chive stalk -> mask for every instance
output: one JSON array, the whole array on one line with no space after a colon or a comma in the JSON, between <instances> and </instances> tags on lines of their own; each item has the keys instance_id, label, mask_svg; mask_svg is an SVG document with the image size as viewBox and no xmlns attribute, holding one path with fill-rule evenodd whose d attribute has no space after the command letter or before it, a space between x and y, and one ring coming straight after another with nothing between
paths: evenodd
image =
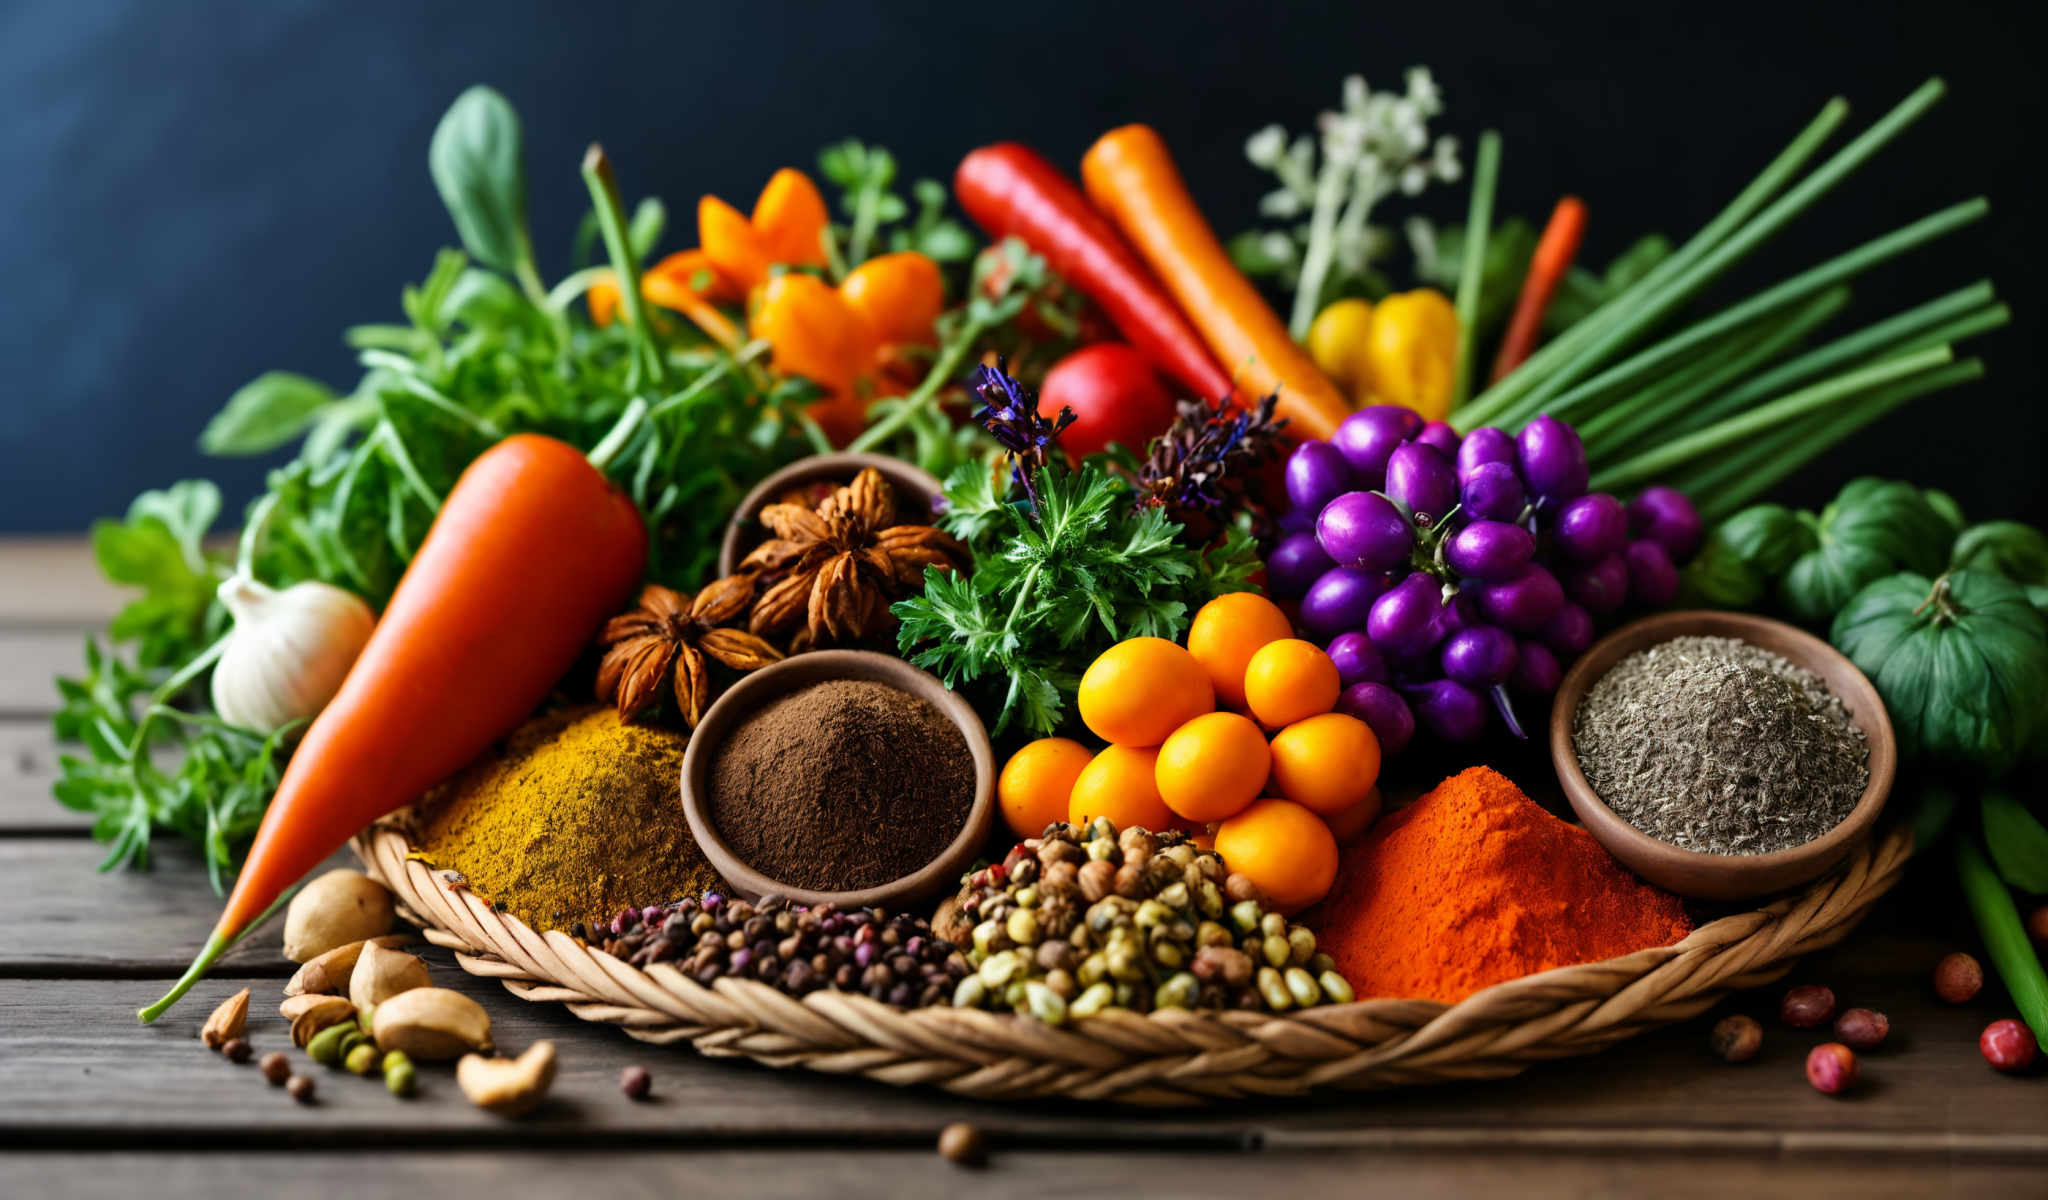
<instances>
[{"instance_id":1,"label":"chive stalk","mask_svg":"<svg viewBox=\"0 0 2048 1200\"><path fill-rule=\"evenodd\" d=\"M1463 258L1455 303L1459 332L1454 383L1449 407L1454 411L1469 400L1475 363L1479 313L1487 247L1492 222L1502 143L1499 132L1488 130L1480 137L1463 247Z\"/></svg>"},{"instance_id":2,"label":"chive stalk","mask_svg":"<svg viewBox=\"0 0 2048 1200\"><path fill-rule=\"evenodd\" d=\"M2029 939L2012 896L1987 861L1974 836L1960 835L1953 840L1957 874L1969 909L1991 959L2021 1015L2040 1041L2048 1041L2048 974Z\"/></svg>"},{"instance_id":3,"label":"chive stalk","mask_svg":"<svg viewBox=\"0 0 2048 1200\"><path fill-rule=\"evenodd\" d=\"M1671 441L1600 472L1589 482L1589 490L1611 492L1653 477L1681 463L1778 427L1781 423L1812 413L1854 394L1953 361L1953 349L1945 345L1897 356L1836 376L1692 434Z\"/></svg>"},{"instance_id":4,"label":"chive stalk","mask_svg":"<svg viewBox=\"0 0 2048 1200\"><path fill-rule=\"evenodd\" d=\"M637 256L632 252L625 213L611 164L601 145L593 143L586 152L581 172L591 196L597 221L618 281L622 303L633 326L637 364L647 372L645 378L658 387L666 382L666 365L654 337L653 326L641 289L641 270Z\"/></svg>"},{"instance_id":5,"label":"chive stalk","mask_svg":"<svg viewBox=\"0 0 2048 1200\"><path fill-rule=\"evenodd\" d=\"M1495 414L1531 388L1549 371L1575 354L1605 328L1625 317L1644 298L1739 228L1790 181L1848 116L1847 102L1836 96L1711 222L1638 281L1532 354L1520 367L1489 389L1452 419L1462 433L1494 420Z\"/></svg>"}]
</instances>

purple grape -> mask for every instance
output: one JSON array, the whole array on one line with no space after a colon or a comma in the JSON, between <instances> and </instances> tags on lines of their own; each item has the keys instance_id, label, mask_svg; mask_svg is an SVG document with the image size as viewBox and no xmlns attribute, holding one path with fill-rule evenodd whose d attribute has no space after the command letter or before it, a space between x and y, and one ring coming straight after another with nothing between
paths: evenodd
<instances>
[{"instance_id":1,"label":"purple grape","mask_svg":"<svg viewBox=\"0 0 2048 1200\"><path fill-rule=\"evenodd\" d=\"M1628 505L1631 535L1637 538L1650 538L1661 544L1675 563L1688 561L1699 548L1703 535L1701 518L1691 501L1677 489L1660 485L1647 488Z\"/></svg>"},{"instance_id":2,"label":"purple grape","mask_svg":"<svg viewBox=\"0 0 2048 1200\"><path fill-rule=\"evenodd\" d=\"M1413 531L1401 511L1388 498L1372 492L1354 491L1337 496L1326 505L1317 520L1316 537L1323 550L1337 565L1374 570L1387 570L1405 561L1413 545Z\"/></svg>"},{"instance_id":3,"label":"purple grape","mask_svg":"<svg viewBox=\"0 0 2048 1200\"><path fill-rule=\"evenodd\" d=\"M1644 539L1630 543L1624 552L1631 593L1644 605L1659 608L1667 606L1677 597L1680 586L1680 575L1664 545L1653 539Z\"/></svg>"},{"instance_id":4,"label":"purple grape","mask_svg":"<svg viewBox=\"0 0 2048 1200\"><path fill-rule=\"evenodd\" d=\"M1575 658L1589 647L1594 639L1595 631L1593 619L1589 612L1578 603L1566 601L1538 632L1542 642L1556 654L1566 659Z\"/></svg>"},{"instance_id":5,"label":"purple grape","mask_svg":"<svg viewBox=\"0 0 2048 1200\"><path fill-rule=\"evenodd\" d=\"M1443 634L1440 617L1443 607L1440 585L1427 574L1414 573L1403 579L1373 603L1365 627L1370 638L1383 651L1396 658L1406 658L1427 652Z\"/></svg>"},{"instance_id":6,"label":"purple grape","mask_svg":"<svg viewBox=\"0 0 2048 1200\"><path fill-rule=\"evenodd\" d=\"M1429 445L1438 450L1449 461L1455 464L1461 447L1461 438L1454 427L1443 421L1429 421L1414 439L1417 443Z\"/></svg>"},{"instance_id":7,"label":"purple grape","mask_svg":"<svg viewBox=\"0 0 2048 1200\"><path fill-rule=\"evenodd\" d=\"M1517 645L1513 635L1495 626L1477 625L1457 631L1444 641L1440 653L1440 661L1445 677L1482 690L1505 681L1513 671L1518 659Z\"/></svg>"},{"instance_id":8,"label":"purple grape","mask_svg":"<svg viewBox=\"0 0 2048 1200\"><path fill-rule=\"evenodd\" d=\"M1475 600L1468 595L1460 594L1439 608L1437 618L1441 636L1447 636L1460 630L1480 624L1484 619Z\"/></svg>"},{"instance_id":9,"label":"purple grape","mask_svg":"<svg viewBox=\"0 0 2048 1200\"><path fill-rule=\"evenodd\" d=\"M1462 477L1461 498L1464 513L1475 520L1515 521L1520 517L1526 504L1526 491L1520 476L1512 465L1504 462L1480 463Z\"/></svg>"},{"instance_id":10,"label":"purple grape","mask_svg":"<svg viewBox=\"0 0 2048 1200\"><path fill-rule=\"evenodd\" d=\"M1595 562L1619 551L1628 541L1628 516L1620 502L1607 493L1592 493L1568 501L1558 513L1552 526L1556 544L1568 558L1581 562Z\"/></svg>"},{"instance_id":11,"label":"purple grape","mask_svg":"<svg viewBox=\"0 0 2048 1200\"><path fill-rule=\"evenodd\" d=\"M1518 463L1527 487L1537 498L1555 503L1575 498L1585 492L1589 475L1587 459L1580 438L1568 424L1547 414L1541 414L1524 426L1518 437Z\"/></svg>"},{"instance_id":12,"label":"purple grape","mask_svg":"<svg viewBox=\"0 0 2048 1200\"><path fill-rule=\"evenodd\" d=\"M1485 583L1478 589L1479 608L1486 618L1496 624L1518 633L1532 632L1541 628L1564 602L1564 593L1556 577L1543 567L1531 564L1511 578L1499 582Z\"/></svg>"},{"instance_id":13,"label":"purple grape","mask_svg":"<svg viewBox=\"0 0 2048 1200\"><path fill-rule=\"evenodd\" d=\"M1332 567L1323 573L1307 590L1301 604L1301 622L1310 634L1326 639L1343 632L1364 629L1375 601L1393 586L1392 576L1384 572L1372 572L1354 568Z\"/></svg>"},{"instance_id":14,"label":"purple grape","mask_svg":"<svg viewBox=\"0 0 2048 1200\"><path fill-rule=\"evenodd\" d=\"M1401 444L1393 452L1386 466L1385 492L1388 497L1403 504L1418 517L1441 518L1459 501L1459 490L1454 467L1449 459L1434 447L1417 442Z\"/></svg>"},{"instance_id":15,"label":"purple grape","mask_svg":"<svg viewBox=\"0 0 2048 1200\"><path fill-rule=\"evenodd\" d=\"M1281 533L1313 532L1317 510L1302 509L1289 504L1280 513L1276 522Z\"/></svg>"},{"instance_id":16,"label":"purple grape","mask_svg":"<svg viewBox=\"0 0 2048 1200\"><path fill-rule=\"evenodd\" d=\"M1491 463L1501 463L1513 468L1518 460L1517 446L1513 437L1503 430L1493 427L1479 427L1463 437L1455 456L1456 470L1461 481L1467 479L1481 466Z\"/></svg>"},{"instance_id":17,"label":"purple grape","mask_svg":"<svg viewBox=\"0 0 2048 1200\"><path fill-rule=\"evenodd\" d=\"M1471 741L1482 735L1487 724L1487 704L1480 692L1448 679L1410 685L1404 689L1419 723L1443 740L1451 742Z\"/></svg>"},{"instance_id":18,"label":"purple grape","mask_svg":"<svg viewBox=\"0 0 2048 1200\"><path fill-rule=\"evenodd\" d=\"M1328 643L1326 652L1338 671L1340 682L1345 687L1364 682L1385 683L1389 677L1388 666L1384 656L1365 633L1357 630L1340 634Z\"/></svg>"},{"instance_id":19,"label":"purple grape","mask_svg":"<svg viewBox=\"0 0 2048 1200\"><path fill-rule=\"evenodd\" d=\"M1562 679L1563 671L1557 659L1545 645L1534 641L1519 642L1519 657L1517 665L1510 678L1510 684L1518 690L1539 695L1548 695L1554 693Z\"/></svg>"},{"instance_id":20,"label":"purple grape","mask_svg":"<svg viewBox=\"0 0 2048 1200\"><path fill-rule=\"evenodd\" d=\"M1269 594L1278 599L1292 599L1302 597L1318 579L1335 565L1322 548L1313 532L1292 532L1282 538L1267 559L1267 587Z\"/></svg>"},{"instance_id":21,"label":"purple grape","mask_svg":"<svg viewBox=\"0 0 2048 1200\"><path fill-rule=\"evenodd\" d=\"M1534 556L1536 545L1534 536L1520 526L1497 520L1476 520L1452 535L1445 547L1445 562L1460 575L1488 581L1503 581L1518 575Z\"/></svg>"},{"instance_id":22,"label":"purple grape","mask_svg":"<svg viewBox=\"0 0 2048 1200\"><path fill-rule=\"evenodd\" d=\"M1312 441L1301 444L1289 456L1284 471L1285 486L1288 497L1296 508L1317 514L1333 498L1356 487L1351 468L1344 455L1329 443Z\"/></svg>"},{"instance_id":23,"label":"purple grape","mask_svg":"<svg viewBox=\"0 0 2048 1200\"><path fill-rule=\"evenodd\" d=\"M1357 480L1356 486L1375 490L1382 486L1389 459L1397 447L1421 432L1423 421L1419 415L1408 409L1392 405L1374 405L1359 410L1344 419L1333 433L1331 443L1348 462Z\"/></svg>"},{"instance_id":24,"label":"purple grape","mask_svg":"<svg viewBox=\"0 0 2048 1200\"><path fill-rule=\"evenodd\" d=\"M1629 592L1630 576L1628 565L1621 554L1613 554L1593 564L1569 567L1564 571L1562 580L1566 592L1572 600L1595 615L1607 615L1616 611L1626 602Z\"/></svg>"},{"instance_id":25,"label":"purple grape","mask_svg":"<svg viewBox=\"0 0 2048 1200\"><path fill-rule=\"evenodd\" d=\"M1363 721L1373 730L1384 758L1396 756L1404 750L1412 738L1415 727L1414 715L1403 697L1394 688L1378 682L1364 682L1350 685L1339 697L1335 710Z\"/></svg>"}]
</instances>

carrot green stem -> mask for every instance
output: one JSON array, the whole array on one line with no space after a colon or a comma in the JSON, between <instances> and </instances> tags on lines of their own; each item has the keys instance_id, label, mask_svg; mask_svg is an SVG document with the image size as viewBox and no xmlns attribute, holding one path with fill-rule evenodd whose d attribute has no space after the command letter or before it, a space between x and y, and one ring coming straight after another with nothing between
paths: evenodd
<instances>
[{"instance_id":1,"label":"carrot green stem","mask_svg":"<svg viewBox=\"0 0 2048 1200\"><path fill-rule=\"evenodd\" d=\"M1953 361L1953 351L1945 345L1894 357L1843 374L1661 446L1602 471L1589 482L1590 490L1611 492L1653 478L1679 464L1776 427L1783 422L1814 412L1856 393Z\"/></svg>"},{"instance_id":2,"label":"carrot green stem","mask_svg":"<svg viewBox=\"0 0 2048 1200\"><path fill-rule=\"evenodd\" d=\"M637 256L632 251L624 209L611 165L601 146L593 143L585 154L582 171L613 269L618 276L621 301L633 326L638 363L647 380L657 387L666 383L666 367L641 290L641 270Z\"/></svg>"},{"instance_id":3,"label":"carrot green stem","mask_svg":"<svg viewBox=\"0 0 2048 1200\"><path fill-rule=\"evenodd\" d=\"M195 985L209 973L213 965L252 932L262 926L296 894L299 888L293 887L280 896L253 921L231 935L219 930L212 933L187 970L165 995L151 1005L138 1010L138 1020L145 1024L152 1023L173 1006Z\"/></svg>"},{"instance_id":4,"label":"carrot green stem","mask_svg":"<svg viewBox=\"0 0 2048 1200\"><path fill-rule=\"evenodd\" d=\"M1464 238L1463 255L1455 306L1460 329L1453 389L1449 406L1454 410L1466 403L1470 395L1477 351L1478 323L1486 253L1491 228L1501 152L1502 139L1496 131L1488 130L1480 138Z\"/></svg>"},{"instance_id":5,"label":"carrot green stem","mask_svg":"<svg viewBox=\"0 0 2048 1200\"><path fill-rule=\"evenodd\" d=\"M1836 96L1713 220L1644 277L1532 354L1516 371L1494 385L1454 417L1453 423L1462 432L1493 421L1507 406L1533 388L1549 372L1570 359L1616 322L1623 320L1649 295L1732 234L1787 185L1847 117L1848 104Z\"/></svg>"}]
</instances>

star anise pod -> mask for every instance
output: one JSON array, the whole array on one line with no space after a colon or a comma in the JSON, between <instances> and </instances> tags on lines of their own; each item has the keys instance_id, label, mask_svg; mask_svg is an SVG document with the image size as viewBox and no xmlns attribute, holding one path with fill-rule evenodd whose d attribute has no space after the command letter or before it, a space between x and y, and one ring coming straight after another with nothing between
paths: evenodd
<instances>
[{"instance_id":1,"label":"star anise pod","mask_svg":"<svg viewBox=\"0 0 2048 1200\"><path fill-rule=\"evenodd\" d=\"M773 536L748 555L739 569L759 575L763 588L748 624L753 634L764 636L790 635L793 651L862 641L894 626L890 602L921 582L927 566L958 570L970 564L970 552L957 539L930 525L897 524L892 487L875 468L866 468L849 484L832 492L814 509L795 503L770 504L759 515Z\"/></svg>"},{"instance_id":2,"label":"star anise pod","mask_svg":"<svg viewBox=\"0 0 2048 1200\"><path fill-rule=\"evenodd\" d=\"M605 652L597 674L596 697L615 702L621 721L630 721L657 702L663 685L672 675L676 705L686 725L694 729L711 699L707 658L739 672L750 671L783 659L783 653L758 635L722 626L744 614L754 594L754 578L744 573L711 582L693 597L653 583L644 588L635 610L610 619L599 638Z\"/></svg>"}]
</instances>

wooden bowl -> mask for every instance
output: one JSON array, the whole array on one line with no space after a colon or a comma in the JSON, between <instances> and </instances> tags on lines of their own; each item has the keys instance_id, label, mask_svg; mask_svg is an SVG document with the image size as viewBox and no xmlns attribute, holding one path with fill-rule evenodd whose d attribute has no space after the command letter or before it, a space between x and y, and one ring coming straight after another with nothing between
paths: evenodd
<instances>
[{"instance_id":1,"label":"wooden bowl","mask_svg":"<svg viewBox=\"0 0 2048 1200\"><path fill-rule=\"evenodd\" d=\"M1550 723L1551 755L1560 783L1580 821L1614 857L1647 881L1688 898L1718 901L1750 899L1805 884L1833 868L1870 835L1892 787L1897 763L1896 738L1876 688L1848 658L1820 639L1785 623L1748 614L1710 611L1682 611L1659 614L1625 625L1589 648L1560 683ZM1834 828L1810 842L1786 850L1754 855L1715 854L1684 849L1646 834L1607 807L1580 769L1574 742L1575 713L1588 691L1619 659L1681 635L1734 638L1768 650L1821 677L1867 738L1869 780L1853 810Z\"/></svg>"},{"instance_id":2,"label":"wooden bowl","mask_svg":"<svg viewBox=\"0 0 2048 1200\"><path fill-rule=\"evenodd\" d=\"M896 458L876 454L836 452L802 458L763 479L741 500L725 529L719 557L719 576L730 576L745 557L766 536L756 519L761 509L785 492L821 480L844 485L869 466L878 470L894 489L900 523L926 524L943 489L939 481L922 469Z\"/></svg>"},{"instance_id":3,"label":"wooden bowl","mask_svg":"<svg viewBox=\"0 0 2048 1200\"><path fill-rule=\"evenodd\" d=\"M775 894L804 905L875 906L898 910L952 888L986 842L992 823L997 772L989 736L972 707L935 677L894 656L865 651L823 650L798 655L746 675L707 710L692 736L683 760L681 792L684 814L694 839L714 868L747 900ZM709 778L718 751L739 723L777 699L817 683L840 680L872 681L897 688L934 704L954 725L965 740L974 765L976 795L962 828L938 857L914 873L874 888L834 892L796 888L773 880L738 858L721 837L708 814Z\"/></svg>"}]
</instances>

